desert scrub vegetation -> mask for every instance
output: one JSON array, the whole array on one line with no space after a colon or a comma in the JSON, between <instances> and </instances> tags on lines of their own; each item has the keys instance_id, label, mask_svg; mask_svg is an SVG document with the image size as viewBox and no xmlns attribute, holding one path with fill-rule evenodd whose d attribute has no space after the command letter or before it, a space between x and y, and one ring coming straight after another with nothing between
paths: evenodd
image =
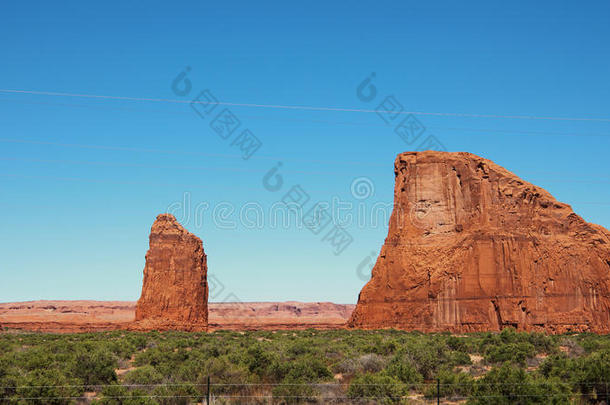
<instances>
[{"instance_id":1,"label":"desert scrub vegetation","mask_svg":"<svg viewBox=\"0 0 610 405\"><path fill-rule=\"evenodd\" d=\"M592 404L607 403L610 383L610 336L579 334L555 336L504 329L501 333L475 333L466 335L428 334L390 330L268 331L246 332L219 331L211 333L158 332L140 333L121 331L79 334L43 334L6 331L0 334L0 404L96 404L100 405L193 404L205 402L208 377L211 383L210 396L213 404L374 403L435 403L438 394L443 402L474 404Z\"/></svg>"}]
</instances>

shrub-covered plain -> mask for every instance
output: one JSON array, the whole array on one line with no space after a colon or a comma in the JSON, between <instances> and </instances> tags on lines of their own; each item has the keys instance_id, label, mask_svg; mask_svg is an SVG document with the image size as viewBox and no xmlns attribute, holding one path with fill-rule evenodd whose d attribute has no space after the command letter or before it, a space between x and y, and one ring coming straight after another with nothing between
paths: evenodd
<instances>
[{"instance_id":1,"label":"shrub-covered plain","mask_svg":"<svg viewBox=\"0 0 610 405\"><path fill-rule=\"evenodd\" d=\"M248 403L435 403L438 394L443 402L478 404L592 404L608 402L610 383L610 336L580 334L553 336L505 329L500 333L479 333L463 335L429 334L391 330L366 331L354 330L328 330L235 332L221 331L210 333L155 332L143 333L119 331L100 333L55 335L5 331L0 334L0 404L73 404L90 403L102 405L175 404L205 403L209 376L211 404Z\"/></svg>"}]
</instances>

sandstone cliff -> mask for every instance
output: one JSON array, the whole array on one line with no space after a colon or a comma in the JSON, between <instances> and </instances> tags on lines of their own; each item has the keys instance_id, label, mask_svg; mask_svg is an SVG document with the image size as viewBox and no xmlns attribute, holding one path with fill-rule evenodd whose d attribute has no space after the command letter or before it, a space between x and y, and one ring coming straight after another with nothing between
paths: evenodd
<instances>
[{"instance_id":1,"label":"sandstone cliff","mask_svg":"<svg viewBox=\"0 0 610 405\"><path fill-rule=\"evenodd\" d=\"M145 329L167 329L206 330L208 320L208 306L207 263L201 240L182 227L171 214L160 214L152 226L149 241L150 246L146 256L142 294L136 305L136 326Z\"/></svg>"},{"instance_id":2,"label":"sandstone cliff","mask_svg":"<svg viewBox=\"0 0 610 405\"><path fill-rule=\"evenodd\" d=\"M351 327L374 328L392 327L415 330L460 332L496 330L509 326L524 330L544 330L555 333L570 331L610 332L610 232L600 226L588 223L574 213L569 205L557 201L546 191L522 180L512 173L486 159L467 153L427 152L400 153L395 162L394 210L390 220L388 235L372 272L372 277L360 293L357 306L349 321Z\"/></svg>"}]
</instances>

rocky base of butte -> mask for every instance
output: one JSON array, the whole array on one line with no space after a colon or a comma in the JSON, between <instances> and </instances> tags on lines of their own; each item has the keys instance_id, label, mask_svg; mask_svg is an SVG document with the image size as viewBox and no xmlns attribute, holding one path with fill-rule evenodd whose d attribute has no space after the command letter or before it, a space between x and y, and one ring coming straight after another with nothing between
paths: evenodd
<instances>
[{"instance_id":1,"label":"rocky base of butte","mask_svg":"<svg viewBox=\"0 0 610 405\"><path fill-rule=\"evenodd\" d=\"M524 330L542 330L553 333L575 331L610 332L610 232L600 226L588 223L574 213L569 205L559 202L544 190L529 183L490 161L468 153L427 152L403 152L395 161L394 207L387 237L372 272L372 277L360 293L357 306L349 321L351 328L398 328L415 330L464 332L498 330L509 325Z\"/></svg>"}]
</instances>

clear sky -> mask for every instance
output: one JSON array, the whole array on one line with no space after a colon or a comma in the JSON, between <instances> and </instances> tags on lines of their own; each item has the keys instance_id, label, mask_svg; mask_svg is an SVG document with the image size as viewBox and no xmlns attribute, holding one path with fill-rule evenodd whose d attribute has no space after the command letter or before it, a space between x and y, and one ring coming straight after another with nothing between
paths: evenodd
<instances>
[{"instance_id":1,"label":"clear sky","mask_svg":"<svg viewBox=\"0 0 610 405\"><path fill-rule=\"evenodd\" d=\"M421 141L432 134L450 151L467 151L484 156L547 190L589 221L610 227L609 99L610 95L610 6L608 2L375 1L227 2L23 1L0 5L0 89L179 100L187 102L139 101L0 92L0 209L3 215L0 245L0 302L37 299L138 299L149 230L156 215L169 210L203 241L211 277L211 300L275 301L292 300L354 303L370 269L366 257L379 251L387 231L387 224L370 222L371 209L392 202L394 157L400 152L419 149ZM197 115L187 103L206 89L221 102L374 110L390 95L408 111L544 117L603 118L607 121L533 119L416 115L425 131L416 142L407 143L376 112L316 111L217 105L210 114ZM272 223L277 203L296 184L310 196L306 210L319 200L353 204L338 217L353 218L344 227L354 241L336 256L324 230L317 235L306 228ZM224 140L210 125L226 107L242 124ZM238 137L246 128L263 143L248 160L242 159ZM277 191L262 179L279 161L283 183ZM367 85L358 93L358 85L374 72L375 98ZM184 81L174 79L188 66L189 92ZM356 193L361 185L374 187L374 192Z\"/></svg>"}]
</instances>

